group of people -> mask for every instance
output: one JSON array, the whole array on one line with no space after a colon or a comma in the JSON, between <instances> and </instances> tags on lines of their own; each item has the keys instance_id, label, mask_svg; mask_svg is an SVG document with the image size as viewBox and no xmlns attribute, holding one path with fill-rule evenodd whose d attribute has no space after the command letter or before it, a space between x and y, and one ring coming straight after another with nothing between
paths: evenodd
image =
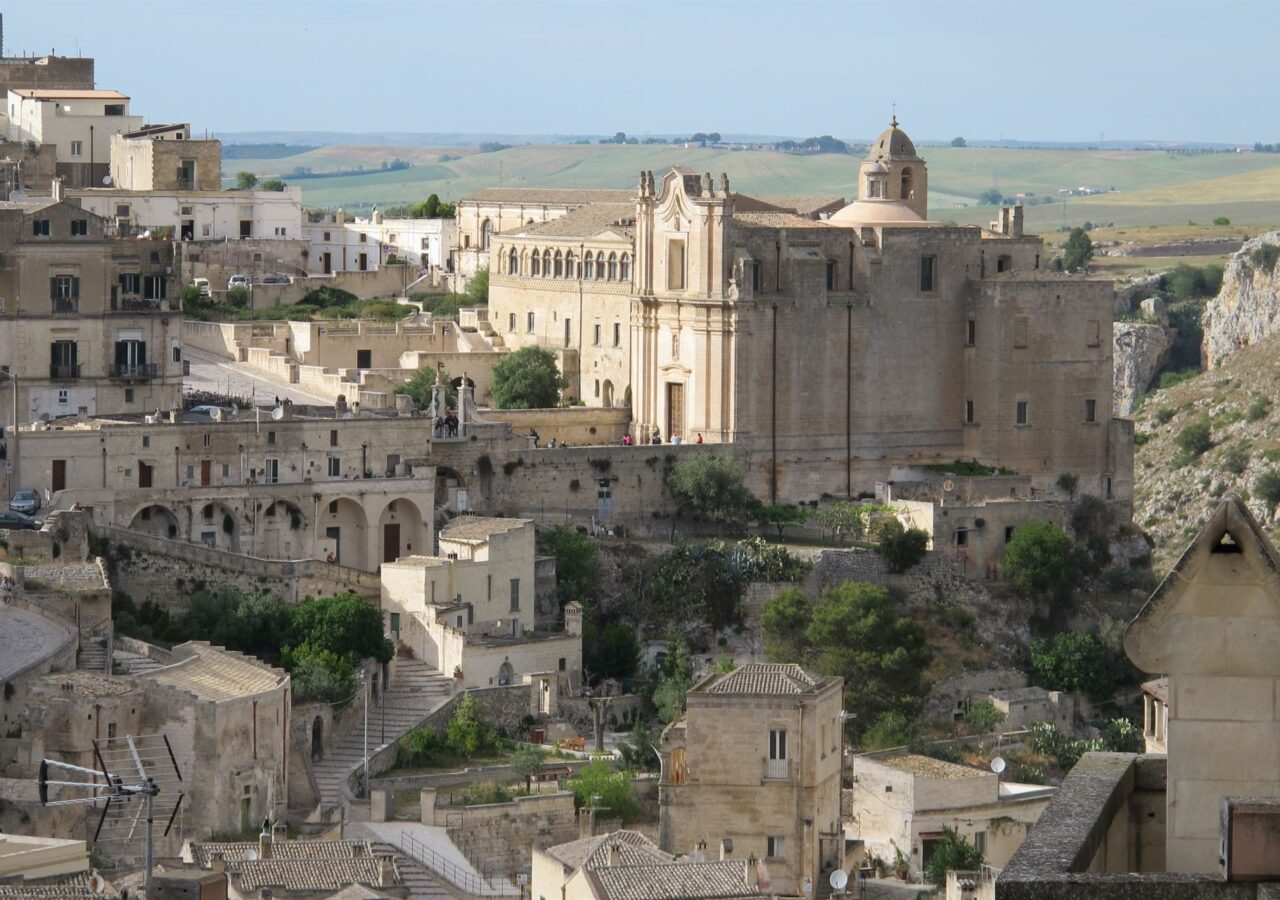
<instances>
[{"instance_id":1,"label":"group of people","mask_svg":"<svg viewBox=\"0 0 1280 900\"><path fill-rule=\"evenodd\" d=\"M648 443L654 445L659 445L663 443L662 433L656 426L651 433ZM623 446L632 446L637 443L630 433L623 436L622 443ZM677 434L671 437L671 444L678 445L682 443L681 436ZM704 439L702 433L696 433L696 438L695 443L700 444L704 443Z\"/></svg>"},{"instance_id":2,"label":"group of people","mask_svg":"<svg viewBox=\"0 0 1280 900\"><path fill-rule=\"evenodd\" d=\"M435 424L435 437L439 438L452 437L458 437L459 420L452 410L448 410L444 416L437 417Z\"/></svg>"}]
</instances>

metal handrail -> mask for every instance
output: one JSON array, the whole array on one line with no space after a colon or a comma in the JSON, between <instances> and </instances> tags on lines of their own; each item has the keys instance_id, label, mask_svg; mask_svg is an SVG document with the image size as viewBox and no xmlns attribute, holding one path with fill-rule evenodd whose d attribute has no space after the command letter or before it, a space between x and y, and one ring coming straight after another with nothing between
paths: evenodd
<instances>
[{"instance_id":1,"label":"metal handrail","mask_svg":"<svg viewBox=\"0 0 1280 900\"><path fill-rule=\"evenodd\" d=\"M509 884L504 880L486 883L484 879L476 874L463 869L434 851L407 832L401 832L399 840L399 849L407 856L423 865L455 887L469 894L477 896L520 896L520 890L517 886Z\"/></svg>"}]
</instances>

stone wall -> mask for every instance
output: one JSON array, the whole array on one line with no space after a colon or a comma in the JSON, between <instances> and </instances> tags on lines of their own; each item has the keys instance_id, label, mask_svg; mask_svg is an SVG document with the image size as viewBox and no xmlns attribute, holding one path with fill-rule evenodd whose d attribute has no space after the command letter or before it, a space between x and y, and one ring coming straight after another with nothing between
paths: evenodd
<instances>
[{"instance_id":1,"label":"stone wall","mask_svg":"<svg viewBox=\"0 0 1280 900\"><path fill-rule=\"evenodd\" d=\"M424 824L446 827L450 838L478 871L489 877L530 872L532 848L542 849L575 840L578 836L573 792L564 792L518 797L513 802L475 806L440 806L436 792L429 789L422 792L422 819Z\"/></svg>"},{"instance_id":2,"label":"stone wall","mask_svg":"<svg viewBox=\"0 0 1280 900\"><path fill-rule=\"evenodd\" d=\"M308 596L321 596L350 591L367 598L376 598L379 594L378 575L314 560L287 561L263 559L215 549L204 545L167 539L111 526L94 526L94 538L105 542L105 552L113 587L140 603L151 600L171 610L185 608L191 593L207 587L226 585L243 591L270 592L289 602L297 602Z\"/></svg>"},{"instance_id":3,"label":"stone wall","mask_svg":"<svg viewBox=\"0 0 1280 900\"><path fill-rule=\"evenodd\" d=\"M570 407L558 409L513 410L485 410L482 414L485 421L509 423L517 433L526 434L535 428L540 436L540 444L544 446L554 439L559 443L569 442L572 446L585 446L619 444L630 427L630 410L625 407Z\"/></svg>"}]
</instances>

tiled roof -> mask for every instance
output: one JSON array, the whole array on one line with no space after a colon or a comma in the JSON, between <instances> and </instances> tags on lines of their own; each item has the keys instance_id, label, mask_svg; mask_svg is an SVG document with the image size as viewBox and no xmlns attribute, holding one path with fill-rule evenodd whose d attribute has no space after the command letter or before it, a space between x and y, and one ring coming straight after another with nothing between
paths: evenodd
<instances>
[{"instance_id":1,"label":"tiled roof","mask_svg":"<svg viewBox=\"0 0 1280 900\"><path fill-rule=\"evenodd\" d=\"M546 852L569 868L608 866L612 847L616 846L621 864L648 864L673 861L674 857L661 851L651 840L639 832L628 829L577 840L549 848Z\"/></svg>"},{"instance_id":2,"label":"tiled roof","mask_svg":"<svg viewBox=\"0 0 1280 900\"><path fill-rule=\"evenodd\" d=\"M596 203L619 203L633 201L636 195L635 190L543 188L488 188L464 198L462 202L517 203L556 205L580 205Z\"/></svg>"},{"instance_id":3,"label":"tiled roof","mask_svg":"<svg viewBox=\"0 0 1280 900\"><path fill-rule=\"evenodd\" d=\"M518 236L537 236L590 238L608 230L624 237L630 237L635 227L631 224L617 224L621 221L629 223L634 222L636 207L633 203L601 203L580 207L563 216L544 223L523 227L508 233Z\"/></svg>"},{"instance_id":4,"label":"tiled roof","mask_svg":"<svg viewBox=\"0 0 1280 900\"><path fill-rule=\"evenodd\" d=\"M502 533L522 527L531 521L526 519L496 517L464 516L452 522L440 531L439 537L444 540L465 541L486 539L494 534Z\"/></svg>"},{"instance_id":5,"label":"tiled roof","mask_svg":"<svg viewBox=\"0 0 1280 900\"><path fill-rule=\"evenodd\" d=\"M758 896L758 892L747 883L747 860L730 860L701 863L677 862L661 864L611 866L588 871L588 877L596 884L598 896L612 900L700 900L715 898Z\"/></svg>"},{"instance_id":6,"label":"tiled roof","mask_svg":"<svg viewBox=\"0 0 1280 900\"><path fill-rule=\"evenodd\" d=\"M748 663L699 689L708 693L733 694L796 695L812 691L820 684L820 680L806 673L800 666L793 664Z\"/></svg>"},{"instance_id":7,"label":"tiled roof","mask_svg":"<svg viewBox=\"0 0 1280 900\"><path fill-rule=\"evenodd\" d=\"M118 696L134 690L134 685L130 679L86 671L69 671L47 675L33 682L51 694L65 698L90 699Z\"/></svg>"},{"instance_id":8,"label":"tiled roof","mask_svg":"<svg viewBox=\"0 0 1280 900\"><path fill-rule=\"evenodd\" d=\"M803 216L812 216L822 212L833 212L845 206L847 202L843 196L771 196L759 198L765 202L780 208L794 211Z\"/></svg>"},{"instance_id":9,"label":"tiled roof","mask_svg":"<svg viewBox=\"0 0 1280 900\"><path fill-rule=\"evenodd\" d=\"M735 212L733 219L734 224L746 228L824 228L829 227L824 220L815 220L790 212Z\"/></svg>"},{"instance_id":10,"label":"tiled roof","mask_svg":"<svg viewBox=\"0 0 1280 900\"><path fill-rule=\"evenodd\" d=\"M383 857L361 857L355 858L305 859L271 859L240 863L236 876L240 892L258 890L267 887L296 891L337 890L355 883L375 886L381 884ZM392 862L392 878L395 883L400 883L400 877Z\"/></svg>"},{"instance_id":11,"label":"tiled roof","mask_svg":"<svg viewBox=\"0 0 1280 900\"><path fill-rule=\"evenodd\" d=\"M192 642L181 646L192 651L192 655L172 664L138 677L189 692L204 700L220 701L262 693L278 686L285 676L282 671L249 660L241 654L227 651L222 648Z\"/></svg>"},{"instance_id":12,"label":"tiled roof","mask_svg":"<svg viewBox=\"0 0 1280 900\"><path fill-rule=\"evenodd\" d=\"M89 888L90 873L85 872L75 874L44 879L22 880L0 882L0 898L40 898L40 900L99 900L118 896L118 892L110 886L105 893L96 893Z\"/></svg>"},{"instance_id":13,"label":"tiled roof","mask_svg":"<svg viewBox=\"0 0 1280 900\"><path fill-rule=\"evenodd\" d=\"M286 840L273 842L271 853L274 860L301 860L370 857L374 854L370 843L365 841ZM221 856L228 871L235 871L238 863L244 862L249 851L257 855L260 846L258 842L192 842L191 847L192 861L202 868L209 868L213 857Z\"/></svg>"},{"instance_id":14,"label":"tiled roof","mask_svg":"<svg viewBox=\"0 0 1280 900\"><path fill-rule=\"evenodd\" d=\"M873 758L873 761L919 777L955 779L962 778L975 778L990 775L988 771L969 766L949 762L918 754L907 753L895 756Z\"/></svg>"}]
</instances>

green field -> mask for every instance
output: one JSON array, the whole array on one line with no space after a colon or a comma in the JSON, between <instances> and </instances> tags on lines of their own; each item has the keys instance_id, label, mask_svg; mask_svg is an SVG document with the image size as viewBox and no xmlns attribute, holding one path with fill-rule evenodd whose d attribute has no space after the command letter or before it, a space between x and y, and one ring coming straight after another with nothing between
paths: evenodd
<instances>
[{"instance_id":1,"label":"green field","mask_svg":"<svg viewBox=\"0 0 1280 900\"><path fill-rule=\"evenodd\" d=\"M1021 192L1053 197L1053 202L1026 206L1029 229L1044 232L1089 221L1096 223L1182 225L1227 215L1234 224L1256 226L1280 225L1280 155L1226 152L1185 156L1161 151L1106 151L928 147L921 150L929 165L931 215L939 220L986 224L993 210L978 203L978 196L995 186L1008 196ZM370 173L299 181L307 205L359 209L420 201L432 192L450 201L487 187L549 187L630 188L643 168L659 172L672 164L729 176L735 190L756 195L842 195L852 200L858 157L837 155L800 156L774 152L685 149L670 145L529 145L484 154L472 148L406 148L333 145L282 158L227 160L225 176L241 170L286 177L298 165L316 172L347 170L363 165ZM1116 193L1061 199L1057 189L1082 185L1117 189ZM377 171L381 163L398 157L414 164L409 170ZM442 155L459 157L441 163Z\"/></svg>"}]
</instances>

